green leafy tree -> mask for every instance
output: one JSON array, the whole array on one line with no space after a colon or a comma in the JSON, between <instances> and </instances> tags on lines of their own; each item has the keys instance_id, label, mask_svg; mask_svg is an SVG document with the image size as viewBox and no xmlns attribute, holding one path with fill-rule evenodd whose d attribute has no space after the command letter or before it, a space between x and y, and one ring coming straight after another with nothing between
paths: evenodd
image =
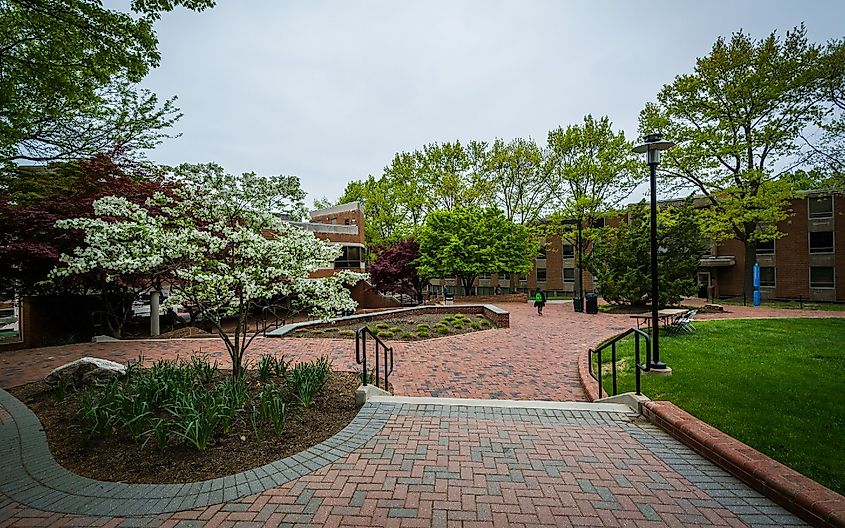
<instances>
[{"instance_id":1,"label":"green leafy tree","mask_svg":"<svg viewBox=\"0 0 845 528\"><path fill-rule=\"evenodd\" d=\"M466 295L470 295L473 282L479 274L504 272L527 273L531 270L537 254L538 244L527 228L508 220L502 211L494 208L471 207L448 210L437 210L429 213L423 226L419 229L417 238L420 248L420 256L417 262L419 275L430 277L458 276L464 288Z\"/></svg>"},{"instance_id":2,"label":"green leafy tree","mask_svg":"<svg viewBox=\"0 0 845 528\"><path fill-rule=\"evenodd\" d=\"M492 187L486 170L488 154L487 143L470 140L465 147L460 141L426 144L421 151L416 151L419 178L423 188L428 194L428 210L449 210L468 207L477 207L489 204L492 198Z\"/></svg>"},{"instance_id":3,"label":"green leafy tree","mask_svg":"<svg viewBox=\"0 0 845 528\"><path fill-rule=\"evenodd\" d=\"M360 181L353 181L348 183L338 203L357 201L362 203L366 220L365 225L365 239L370 247L379 247L397 241L409 236L412 224L408 222L404 209L404 200L400 184L394 179L388 176L377 178L371 175L367 179Z\"/></svg>"},{"instance_id":4,"label":"green leafy tree","mask_svg":"<svg viewBox=\"0 0 845 528\"><path fill-rule=\"evenodd\" d=\"M502 209L509 220L522 224L530 224L536 222L553 208L553 203L557 193L557 188L544 161L544 151L531 139L518 138L508 143L497 139L491 147L487 164L492 179L495 196L495 203Z\"/></svg>"},{"instance_id":5,"label":"green leafy tree","mask_svg":"<svg viewBox=\"0 0 845 528\"><path fill-rule=\"evenodd\" d=\"M180 117L172 98L160 104L155 94L134 87L160 60L153 23L162 11L168 11L179 5L199 10L214 5L212 0L137 0L132 3L133 14L106 9L96 0L6 0L0 3L0 102L0 164L27 161L43 162L84 158L119 147L125 152L152 147L167 135L163 131Z\"/></svg>"},{"instance_id":6,"label":"green leafy tree","mask_svg":"<svg viewBox=\"0 0 845 528\"><path fill-rule=\"evenodd\" d=\"M647 305L651 300L650 249L650 231L649 210L645 202L630 206L628 221L620 223L618 227L606 227L594 230L592 250L585 260L586 268L596 276L598 289L605 300L612 303ZM662 306L679 302L682 297L694 294L697 288L695 277L701 253L704 248L696 216L696 211L691 204L686 203L681 206L662 209L658 215L658 280L660 296L658 303Z\"/></svg>"},{"instance_id":7,"label":"green leafy tree","mask_svg":"<svg viewBox=\"0 0 845 528\"><path fill-rule=\"evenodd\" d=\"M821 184L825 186L845 187L845 39L828 43L820 64L823 72L824 84L824 92L831 104L832 111L826 120L824 120L819 129L801 135L809 149L810 160L817 171L822 172L825 176Z\"/></svg>"},{"instance_id":8,"label":"green leafy tree","mask_svg":"<svg viewBox=\"0 0 845 528\"><path fill-rule=\"evenodd\" d=\"M557 183L558 197L565 213L574 218L584 218L589 226L590 221L600 218L617 208L624 199L628 198L642 178L638 171L636 156L632 152L632 144L626 139L623 131L613 132L612 123L606 115L596 120L592 115L586 115L582 124L569 125L566 129L560 128L550 131L548 135L548 147L547 164Z\"/></svg>"},{"instance_id":9,"label":"green leafy tree","mask_svg":"<svg viewBox=\"0 0 845 528\"><path fill-rule=\"evenodd\" d=\"M822 123L832 112L829 93L830 57L822 47L808 42L805 27L799 26L780 38L774 33L758 41L740 31L729 39L719 38L708 55L698 59L692 73L681 75L660 90L656 103L649 103L640 115L640 130L643 135L659 130L678 145L665 153L659 170L670 191L693 188L711 201L702 226L705 235L716 240L735 238L744 243L744 290L750 298L757 243L778 238L777 223L787 218L791 187L788 180L780 177L806 159L801 133Z\"/></svg>"},{"instance_id":10,"label":"green leafy tree","mask_svg":"<svg viewBox=\"0 0 845 528\"><path fill-rule=\"evenodd\" d=\"M371 175L366 180L349 182L339 202L362 201L367 220L365 234L368 244L372 246L390 245L413 235L416 228L421 225L430 211L487 205L492 199L493 189L487 169L489 152L484 142L470 142L465 146L458 141L440 144L434 143L425 146L419 151L397 153L379 178Z\"/></svg>"}]
</instances>

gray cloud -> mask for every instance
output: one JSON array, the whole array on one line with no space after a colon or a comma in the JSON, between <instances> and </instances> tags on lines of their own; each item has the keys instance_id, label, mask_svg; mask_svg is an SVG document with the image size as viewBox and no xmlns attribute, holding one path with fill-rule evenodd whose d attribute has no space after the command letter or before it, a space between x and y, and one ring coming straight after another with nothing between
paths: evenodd
<instances>
[{"instance_id":1,"label":"gray cloud","mask_svg":"<svg viewBox=\"0 0 845 528\"><path fill-rule=\"evenodd\" d=\"M413 150L431 141L532 137L542 142L548 130L580 121L586 113L606 114L630 136L635 136L638 111L675 75L692 70L696 57L706 54L716 38L742 28L760 38L776 28L781 33L805 20L811 40L819 42L842 37L845 3L838 1L799 2L731 1L656 3L650 4L608 0L591 2L516 1L412 2L408 1L302 2L220 0L217 8L201 13L178 11L164 16L157 26L163 63L144 83L163 97L176 94L185 116L177 127L183 137L166 142L149 156L160 163L217 161L229 170L298 175L310 197L338 197L347 181L379 173L398 150Z\"/></svg>"}]
</instances>

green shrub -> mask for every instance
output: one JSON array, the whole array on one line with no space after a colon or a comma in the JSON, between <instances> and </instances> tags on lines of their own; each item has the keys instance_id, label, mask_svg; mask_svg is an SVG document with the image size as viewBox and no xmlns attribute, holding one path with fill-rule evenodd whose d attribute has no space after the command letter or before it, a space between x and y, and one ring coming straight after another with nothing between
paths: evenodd
<instances>
[{"instance_id":1,"label":"green shrub","mask_svg":"<svg viewBox=\"0 0 845 528\"><path fill-rule=\"evenodd\" d=\"M423 323L421 323L416 325L416 328L418 331L423 330L430 330L430 325Z\"/></svg>"},{"instance_id":2,"label":"green shrub","mask_svg":"<svg viewBox=\"0 0 845 528\"><path fill-rule=\"evenodd\" d=\"M226 405L216 392L199 390L183 394L172 408L171 413L174 417L173 424L173 433L186 443L201 451L207 449L217 429L225 419L227 412L224 408Z\"/></svg>"},{"instance_id":3,"label":"green shrub","mask_svg":"<svg viewBox=\"0 0 845 528\"><path fill-rule=\"evenodd\" d=\"M305 362L297 363L291 371L290 381L293 386L293 394L298 403L303 407L307 408L311 403L315 395L323 386L331 368L331 364L327 357L322 357L311 363Z\"/></svg>"},{"instance_id":4,"label":"green shrub","mask_svg":"<svg viewBox=\"0 0 845 528\"><path fill-rule=\"evenodd\" d=\"M265 383L275 371L276 361L275 357L271 354L261 355L258 361L258 374L259 380L263 383Z\"/></svg>"},{"instance_id":5,"label":"green shrub","mask_svg":"<svg viewBox=\"0 0 845 528\"><path fill-rule=\"evenodd\" d=\"M404 331L401 335L401 338L407 339L412 338L414 337L414 333L408 331Z\"/></svg>"},{"instance_id":6,"label":"green shrub","mask_svg":"<svg viewBox=\"0 0 845 528\"><path fill-rule=\"evenodd\" d=\"M260 418L261 418L261 413L255 405L252 405L250 416L250 424L257 443L260 443L262 439L262 430Z\"/></svg>"},{"instance_id":7,"label":"green shrub","mask_svg":"<svg viewBox=\"0 0 845 528\"><path fill-rule=\"evenodd\" d=\"M481 325L479 326L487 327L491 326L491 324L489 320L484 319L477 322Z\"/></svg>"},{"instance_id":8,"label":"green shrub","mask_svg":"<svg viewBox=\"0 0 845 528\"><path fill-rule=\"evenodd\" d=\"M430 331L426 329L427 330L420 330L416 332L416 336L422 338L427 338L431 336Z\"/></svg>"},{"instance_id":9,"label":"green shrub","mask_svg":"<svg viewBox=\"0 0 845 528\"><path fill-rule=\"evenodd\" d=\"M53 388L52 393L53 398L56 402L60 402L64 401L67 393L74 388L72 381L65 377L61 377Z\"/></svg>"},{"instance_id":10,"label":"green shrub","mask_svg":"<svg viewBox=\"0 0 845 528\"><path fill-rule=\"evenodd\" d=\"M275 432L280 434L283 428L286 416L286 406L284 402L282 388L275 384L267 384L263 388L260 395L260 406L261 416L272 424Z\"/></svg>"},{"instance_id":11,"label":"green shrub","mask_svg":"<svg viewBox=\"0 0 845 528\"><path fill-rule=\"evenodd\" d=\"M380 322L376 324L375 327L380 330L385 329L389 329L390 327L391 326L387 323L385 322Z\"/></svg>"},{"instance_id":12,"label":"green shrub","mask_svg":"<svg viewBox=\"0 0 845 528\"><path fill-rule=\"evenodd\" d=\"M440 334L448 334L450 331L448 327L444 325L438 325L435 329L436 332Z\"/></svg>"},{"instance_id":13,"label":"green shrub","mask_svg":"<svg viewBox=\"0 0 845 528\"><path fill-rule=\"evenodd\" d=\"M476 329L476 330L481 328L481 323L478 321L473 321L469 324L472 329Z\"/></svg>"},{"instance_id":14,"label":"green shrub","mask_svg":"<svg viewBox=\"0 0 845 528\"><path fill-rule=\"evenodd\" d=\"M402 332L402 328L399 326L394 326L389 329L392 333L396 334Z\"/></svg>"},{"instance_id":15,"label":"green shrub","mask_svg":"<svg viewBox=\"0 0 845 528\"><path fill-rule=\"evenodd\" d=\"M389 330L381 330L378 337L391 338L394 336L393 332Z\"/></svg>"},{"instance_id":16,"label":"green shrub","mask_svg":"<svg viewBox=\"0 0 845 528\"><path fill-rule=\"evenodd\" d=\"M338 334L344 336L354 336L356 332L354 330L348 329L342 329L338 331Z\"/></svg>"},{"instance_id":17,"label":"green shrub","mask_svg":"<svg viewBox=\"0 0 845 528\"><path fill-rule=\"evenodd\" d=\"M208 384L212 382L218 370L218 363L216 359L212 365L206 356L196 354L191 356L190 360L188 364L194 378L196 380L204 384Z\"/></svg>"},{"instance_id":18,"label":"green shrub","mask_svg":"<svg viewBox=\"0 0 845 528\"><path fill-rule=\"evenodd\" d=\"M335 333L339 331L339 329L337 328L331 327L324 329L325 334L326 333Z\"/></svg>"},{"instance_id":19,"label":"green shrub","mask_svg":"<svg viewBox=\"0 0 845 528\"><path fill-rule=\"evenodd\" d=\"M287 358L284 354L276 359L274 366L274 373L279 379L285 380L287 377L290 365L292 360Z\"/></svg>"}]
</instances>

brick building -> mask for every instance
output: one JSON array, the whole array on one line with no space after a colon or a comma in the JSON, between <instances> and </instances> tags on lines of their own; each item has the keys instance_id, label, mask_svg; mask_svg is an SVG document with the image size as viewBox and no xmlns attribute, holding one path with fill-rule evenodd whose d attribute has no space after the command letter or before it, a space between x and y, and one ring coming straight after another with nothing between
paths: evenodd
<instances>
[{"instance_id":1,"label":"brick building","mask_svg":"<svg viewBox=\"0 0 845 528\"><path fill-rule=\"evenodd\" d=\"M845 195L826 191L804 193L791 201L792 216L778 224L778 230L785 235L776 241L758 244L757 261L760 267L761 285L761 296L765 299L808 299L816 301L845 301ZM743 295L744 246L738 240L729 240L712 246L710 254L702 257L698 275L699 284L711 287L716 297L739 297Z\"/></svg>"},{"instance_id":2,"label":"brick building","mask_svg":"<svg viewBox=\"0 0 845 528\"><path fill-rule=\"evenodd\" d=\"M364 215L363 208L359 202L348 203L309 212L310 222L290 222L314 234L318 238L342 244L344 253L329 267L318 270L311 275L316 278L329 276L337 269L347 269L359 272L365 272L366 254L364 227Z\"/></svg>"},{"instance_id":3,"label":"brick building","mask_svg":"<svg viewBox=\"0 0 845 528\"><path fill-rule=\"evenodd\" d=\"M757 261L761 269L761 295L763 299L800 299L845 302L845 194L827 191L805 192L790 201L791 216L778 224L778 230L785 235L776 241L757 245ZM498 285L503 293L528 292L538 287L552 295L573 295L576 288L577 263L574 242L556 237L548 237L546 241L548 247L540 253L531 272L521 276L506 274L483 274L475 281L474 290L479 295L490 295ZM702 255L697 276L700 297L739 298L743 297L744 245L737 240L730 240L717 244L711 244L708 252ZM430 292L440 294L444 285L451 292L462 295L464 290L455 278L431 279ZM594 291L593 276L585 269L583 273L584 291ZM622 218L609 219L610 224L618 223ZM702 199L698 205L707 206Z\"/></svg>"},{"instance_id":4,"label":"brick building","mask_svg":"<svg viewBox=\"0 0 845 528\"><path fill-rule=\"evenodd\" d=\"M546 238L547 248L541 248L531 273L525 274L495 273L482 274L474 283L474 294L479 295L493 295L498 285L502 294L517 293L527 293L538 287L549 295L564 296L572 296L576 290L577 270L577 252L574 241L565 240L558 236L551 236ZM454 277L431 279L429 289L432 295L440 295L444 286L450 291L460 296L464 292L462 283ZM584 269L583 276L584 290L588 292L594 289L592 275Z\"/></svg>"}]
</instances>

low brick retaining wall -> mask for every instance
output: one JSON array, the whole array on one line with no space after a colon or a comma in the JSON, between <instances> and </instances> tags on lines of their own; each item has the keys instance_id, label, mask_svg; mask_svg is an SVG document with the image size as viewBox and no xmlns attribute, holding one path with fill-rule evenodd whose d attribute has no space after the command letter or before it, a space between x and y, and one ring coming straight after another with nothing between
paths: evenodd
<instances>
[{"instance_id":1,"label":"low brick retaining wall","mask_svg":"<svg viewBox=\"0 0 845 528\"><path fill-rule=\"evenodd\" d=\"M643 404L643 413L645 417L697 452L725 469L744 482L815 526L826 527L845 527L845 497L761 453L700 420L668 401L650 401Z\"/></svg>"},{"instance_id":2,"label":"low brick retaining wall","mask_svg":"<svg viewBox=\"0 0 845 528\"><path fill-rule=\"evenodd\" d=\"M815 526L845 528L845 497L765 455L693 416L669 401L649 401L643 404L643 416L695 451L768 497ZM583 350L578 359L579 379L589 401L599 400L598 383L589 374L589 350Z\"/></svg>"},{"instance_id":3,"label":"low brick retaining wall","mask_svg":"<svg viewBox=\"0 0 845 528\"><path fill-rule=\"evenodd\" d=\"M359 323L364 324L368 322L388 319L399 316L421 314L453 313L476 314L484 315L500 328L509 328L509 312L493 305L487 304L458 304L449 306L441 305L427 305L415 307L402 308L375 312L371 312L338 318L327 322L319 321L310 321L288 324L268 333L267 337L281 337L301 328L323 328L341 324Z\"/></svg>"}]
</instances>

